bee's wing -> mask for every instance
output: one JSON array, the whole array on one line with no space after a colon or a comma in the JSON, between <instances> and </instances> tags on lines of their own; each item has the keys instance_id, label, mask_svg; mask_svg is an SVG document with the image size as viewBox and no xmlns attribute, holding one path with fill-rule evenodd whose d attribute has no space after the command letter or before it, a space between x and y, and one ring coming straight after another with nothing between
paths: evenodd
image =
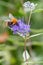
<instances>
[{"instance_id":1,"label":"bee's wing","mask_svg":"<svg viewBox=\"0 0 43 65\"><path fill-rule=\"evenodd\" d=\"M0 20L2 20L6 22L10 21L10 19L6 16L2 16L1 15Z\"/></svg>"},{"instance_id":2,"label":"bee's wing","mask_svg":"<svg viewBox=\"0 0 43 65\"><path fill-rule=\"evenodd\" d=\"M11 19L15 17L10 13L9 12L9 18Z\"/></svg>"},{"instance_id":3,"label":"bee's wing","mask_svg":"<svg viewBox=\"0 0 43 65\"><path fill-rule=\"evenodd\" d=\"M6 22L10 22L9 18L8 20L3 20Z\"/></svg>"}]
</instances>

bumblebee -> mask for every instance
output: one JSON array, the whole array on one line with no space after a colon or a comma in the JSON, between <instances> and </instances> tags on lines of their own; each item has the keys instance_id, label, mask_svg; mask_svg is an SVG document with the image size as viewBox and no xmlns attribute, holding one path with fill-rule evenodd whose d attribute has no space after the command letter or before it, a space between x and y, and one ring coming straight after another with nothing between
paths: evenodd
<instances>
[{"instance_id":1,"label":"bumblebee","mask_svg":"<svg viewBox=\"0 0 43 65\"><path fill-rule=\"evenodd\" d=\"M9 14L9 16L10 20L6 22L8 23L7 24L9 27L13 25L18 25L17 21L18 20L11 15L13 14Z\"/></svg>"},{"instance_id":2,"label":"bumblebee","mask_svg":"<svg viewBox=\"0 0 43 65\"><path fill-rule=\"evenodd\" d=\"M18 25L17 20L16 18L12 18L10 22L8 21L7 25L8 23L8 26L17 25Z\"/></svg>"}]
</instances>

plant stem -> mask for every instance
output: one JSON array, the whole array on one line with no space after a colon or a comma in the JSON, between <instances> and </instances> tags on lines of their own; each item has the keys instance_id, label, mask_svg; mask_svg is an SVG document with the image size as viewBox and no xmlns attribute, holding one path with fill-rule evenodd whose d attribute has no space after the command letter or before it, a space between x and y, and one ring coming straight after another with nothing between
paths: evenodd
<instances>
[{"instance_id":1,"label":"plant stem","mask_svg":"<svg viewBox=\"0 0 43 65\"><path fill-rule=\"evenodd\" d=\"M34 57L32 53L33 51L32 50L32 46L31 39L27 39L30 40L29 51L31 59L33 60ZM32 11L30 11L30 15L28 21L28 26L30 23L31 18L32 14ZM30 33L26 34L28 35ZM29 36L30 36L31 35L29 35ZM34 65L35 65L35 64L34 63Z\"/></svg>"},{"instance_id":2,"label":"plant stem","mask_svg":"<svg viewBox=\"0 0 43 65\"><path fill-rule=\"evenodd\" d=\"M28 26L30 23L32 13L32 11L30 11L30 15L28 21Z\"/></svg>"},{"instance_id":3,"label":"plant stem","mask_svg":"<svg viewBox=\"0 0 43 65\"><path fill-rule=\"evenodd\" d=\"M25 35L25 37L24 48L25 52L26 50L26 42L27 40ZM27 59L26 55L26 51L25 54L25 58Z\"/></svg>"},{"instance_id":4,"label":"plant stem","mask_svg":"<svg viewBox=\"0 0 43 65\"><path fill-rule=\"evenodd\" d=\"M29 50L30 55L32 58L32 53L31 55L32 51L32 45L30 41ZM30 22L32 14L32 10L31 9L30 14L28 21L28 26L30 23ZM27 35L29 34L29 36L30 36L29 32ZM29 40L29 39L28 38L28 40Z\"/></svg>"},{"instance_id":5,"label":"plant stem","mask_svg":"<svg viewBox=\"0 0 43 65\"><path fill-rule=\"evenodd\" d=\"M25 41L24 45L25 55L26 61L28 61L26 55L26 48L27 38L28 32L27 35L25 37ZM32 12L31 10L28 22L28 26L29 25L31 17ZM30 45L29 47L29 52L31 57L31 55L32 49ZM26 64L28 65L28 63Z\"/></svg>"},{"instance_id":6,"label":"plant stem","mask_svg":"<svg viewBox=\"0 0 43 65\"><path fill-rule=\"evenodd\" d=\"M32 58L33 57L32 54L32 46L31 39L29 39L30 43L29 48L30 57Z\"/></svg>"},{"instance_id":7,"label":"plant stem","mask_svg":"<svg viewBox=\"0 0 43 65\"><path fill-rule=\"evenodd\" d=\"M25 40L24 47L25 55L26 61L25 62L29 61L27 60L26 49L27 37L28 36L25 36ZM26 63L27 65L29 64L27 63Z\"/></svg>"}]
</instances>

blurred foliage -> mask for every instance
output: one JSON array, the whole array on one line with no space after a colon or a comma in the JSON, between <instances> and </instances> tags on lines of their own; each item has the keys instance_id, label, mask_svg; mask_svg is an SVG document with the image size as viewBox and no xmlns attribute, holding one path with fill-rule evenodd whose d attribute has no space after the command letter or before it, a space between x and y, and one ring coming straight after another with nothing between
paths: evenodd
<instances>
[{"instance_id":1,"label":"blurred foliage","mask_svg":"<svg viewBox=\"0 0 43 65\"><path fill-rule=\"evenodd\" d=\"M23 12L22 5L25 1L30 1L38 4L35 10L33 11L32 17L31 17L31 24L30 25L31 25L31 33L30 33L30 36L31 34L36 34L36 33L43 33L43 0L0 0L0 17L3 17L3 16L8 16L9 13L12 13L16 17L21 19L26 19L24 18L26 16L25 13ZM5 43L2 43L0 44L0 50L6 49L10 51L10 54L11 54L11 60L10 60L10 63L11 65L21 65L22 62L23 61L22 54L24 50L24 39L21 37L17 35L14 35L13 32L8 27L4 27L4 25L3 24L6 24L3 21L0 20L0 34L2 34L3 32L5 32L5 31L9 33L9 37ZM41 35L33 38L31 38L31 41L32 41L32 48L38 60L39 59L39 61L38 62L40 62L40 63L38 63L36 61L37 65L43 65L43 35ZM28 50L28 47L27 47L27 50ZM29 12L28 15L29 15ZM1 65L1 62L0 65ZM16 40L18 40L16 41ZM41 63L42 62L42 63ZM31 65L31 64L30 64Z\"/></svg>"}]
</instances>

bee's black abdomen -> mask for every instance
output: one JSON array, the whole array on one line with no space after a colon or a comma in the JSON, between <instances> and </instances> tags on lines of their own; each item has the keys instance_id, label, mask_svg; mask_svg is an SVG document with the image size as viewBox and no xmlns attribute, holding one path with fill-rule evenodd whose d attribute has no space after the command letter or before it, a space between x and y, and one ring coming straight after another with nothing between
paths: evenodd
<instances>
[{"instance_id":1,"label":"bee's black abdomen","mask_svg":"<svg viewBox=\"0 0 43 65\"><path fill-rule=\"evenodd\" d=\"M13 22L8 22L8 26L11 27L13 26Z\"/></svg>"},{"instance_id":2,"label":"bee's black abdomen","mask_svg":"<svg viewBox=\"0 0 43 65\"><path fill-rule=\"evenodd\" d=\"M16 22L15 24L12 22L8 22L8 26L11 27L15 25L18 25L16 26L20 25Z\"/></svg>"}]
</instances>

